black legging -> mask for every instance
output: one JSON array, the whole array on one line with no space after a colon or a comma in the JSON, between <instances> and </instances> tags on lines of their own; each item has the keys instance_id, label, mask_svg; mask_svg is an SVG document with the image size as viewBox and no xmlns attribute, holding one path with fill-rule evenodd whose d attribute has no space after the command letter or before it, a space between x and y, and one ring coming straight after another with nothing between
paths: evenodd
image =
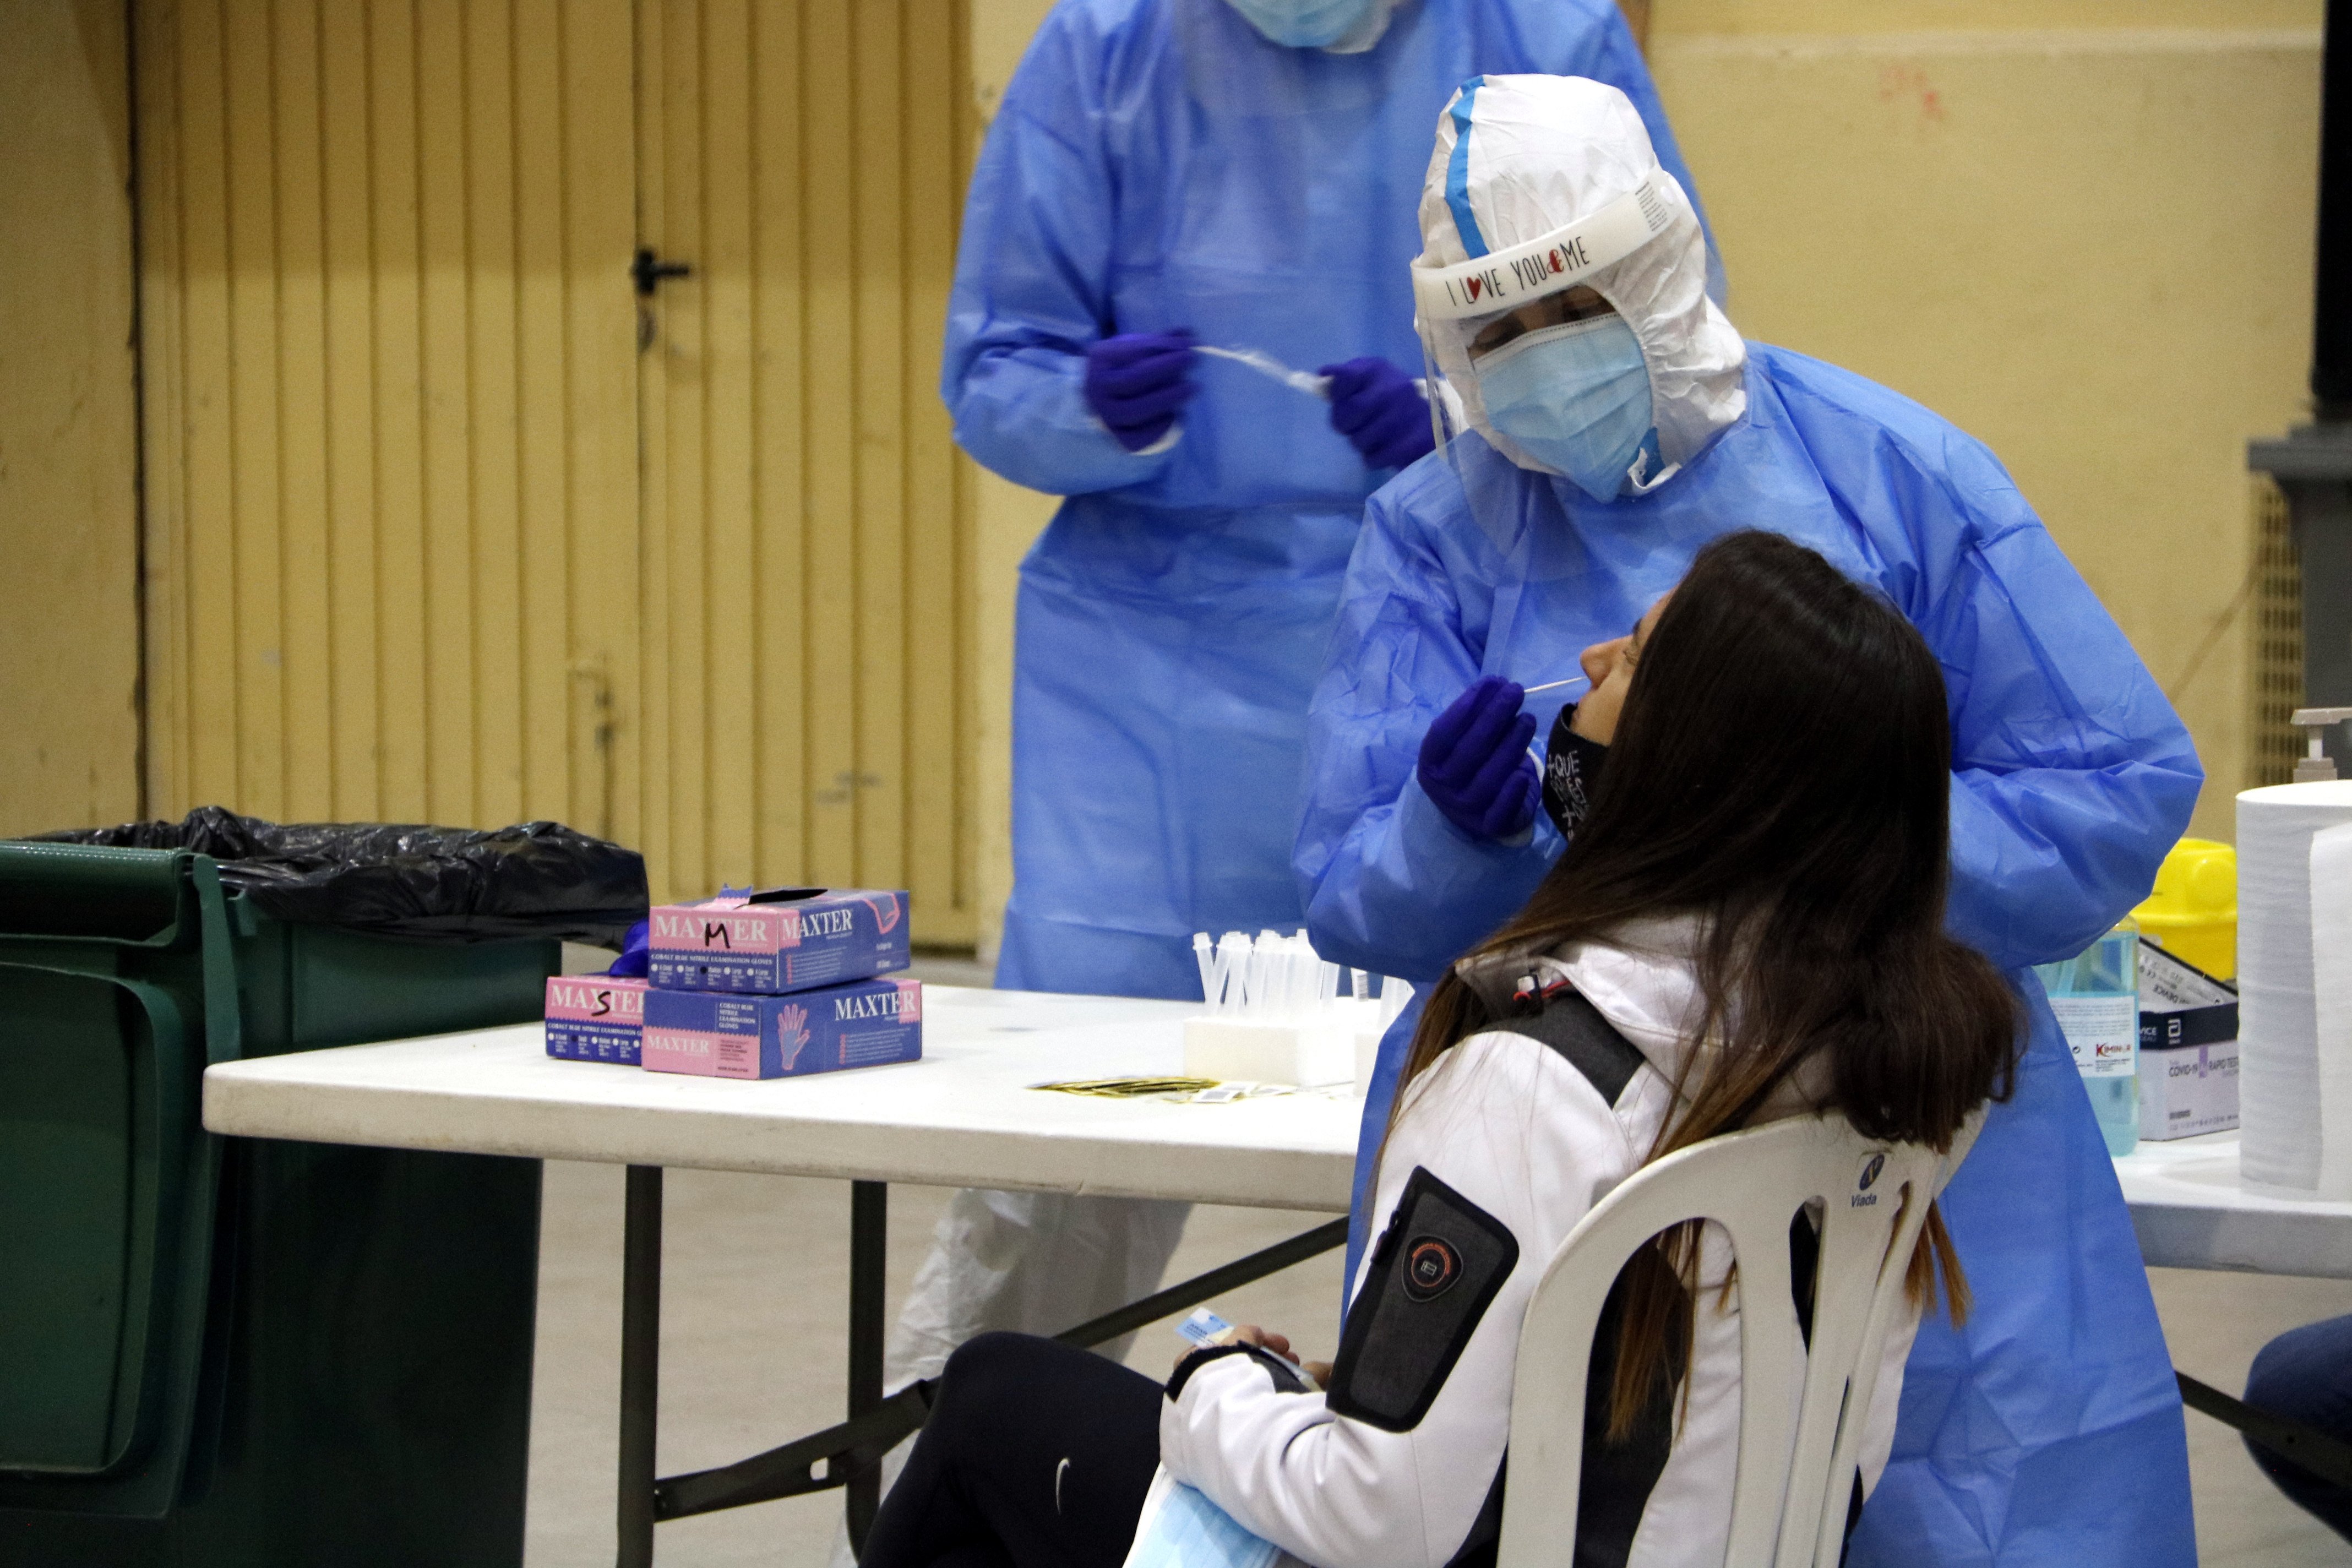
<instances>
[{"instance_id":1,"label":"black legging","mask_svg":"<svg viewBox=\"0 0 2352 1568\"><path fill-rule=\"evenodd\" d=\"M954 1352L942 1375L935 1405L895 1487L885 1500L860 1558L861 1568L1121 1568L1159 1459L1158 1426L1162 1385L1099 1356L1034 1336L998 1332L979 1336Z\"/></svg>"}]
</instances>

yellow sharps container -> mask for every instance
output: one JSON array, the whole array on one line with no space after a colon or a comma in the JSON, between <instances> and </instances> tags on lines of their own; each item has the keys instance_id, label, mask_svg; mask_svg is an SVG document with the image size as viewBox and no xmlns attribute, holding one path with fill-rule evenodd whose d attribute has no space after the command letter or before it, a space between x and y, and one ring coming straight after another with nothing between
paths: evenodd
<instances>
[{"instance_id":1,"label":"yellow sharps container","mask_svg":"<svg viewBox=\"0 0 2352 1568\"><path fill-rule=\"evenodd\" d=\"M2151 897L2133 911L2144 936L2217 979L2234 980L2236 968L2237 871L2234 847L2215 841L2184 838L2167 855L2159 869Z\"/></svg>"}]
</instances>

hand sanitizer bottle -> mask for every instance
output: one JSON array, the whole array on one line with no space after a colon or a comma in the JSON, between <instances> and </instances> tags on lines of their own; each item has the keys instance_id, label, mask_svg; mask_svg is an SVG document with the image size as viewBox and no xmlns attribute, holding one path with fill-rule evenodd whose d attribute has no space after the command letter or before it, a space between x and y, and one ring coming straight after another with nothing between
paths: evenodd
<instances>
[{"instance_id":1,"label":"hand sanitizer bottle","mask_svg":"<svg viewBox=\"0 0 2352 1568\"><path fill-rule=\"evenodd\" d=\"M2138 934L2136 921L2127 918L2076 958L2034 967L2083 1078L2110 1155L2130 1154L2138 1139L2138 1097L2137 1081Z\"/></svg>"}]
</instances>

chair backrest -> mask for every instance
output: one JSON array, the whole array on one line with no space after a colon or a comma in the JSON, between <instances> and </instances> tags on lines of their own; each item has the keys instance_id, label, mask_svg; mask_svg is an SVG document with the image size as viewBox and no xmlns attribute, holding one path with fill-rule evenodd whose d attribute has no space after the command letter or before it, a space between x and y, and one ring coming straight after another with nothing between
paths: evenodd
<instances>
[{"instance_id":1,"label":"chair backrest","mask_svg":"<svg viewBox=\"0 0 2352 1568\"><path fill-rule=\"evenodd\" d=\"M1972 1121L1948 1157L1920 1146L1867 1141L1837 1114L1793 1119L1705 1141L1643 1167L1597 1205L1555 1253L1528 1305L1518 1348L1509 1444L1510 1473L1497 1568L1556 1568L1577 1528L1590 1353L1606 1298L1625 1261L1661 1231L1687 1219L1715 1220L1727 1230L1737 1258L1742 1371L1741 1424L1726 1568L1835 1568L1885 1333L1903 1305L1905 1271L1943 1172L1962 1158L1978 1125ZM1817 1202L1822 1220L1809 1350L1800 1336L1790 1282L1790 1230L1796 1210Z\"/></svg>"}]
</instances>

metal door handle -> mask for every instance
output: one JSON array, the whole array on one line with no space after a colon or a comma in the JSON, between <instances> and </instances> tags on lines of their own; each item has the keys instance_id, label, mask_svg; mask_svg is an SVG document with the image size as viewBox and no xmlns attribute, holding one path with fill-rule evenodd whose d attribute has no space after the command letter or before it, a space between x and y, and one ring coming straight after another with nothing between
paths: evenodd
<instances>
[{"instance_id":1,"label":"metal door handle","mask_svg":"<svg viewBox=\"0 0 2352 1568\"><path fill-rule=\"evenodd\" d=\"M660 260L652 247L640 247L636 250L630 272L639 297L652 297L662 279L683 279L692 276L691 265L681 262Z\"/></svg>"}]
</instances>

